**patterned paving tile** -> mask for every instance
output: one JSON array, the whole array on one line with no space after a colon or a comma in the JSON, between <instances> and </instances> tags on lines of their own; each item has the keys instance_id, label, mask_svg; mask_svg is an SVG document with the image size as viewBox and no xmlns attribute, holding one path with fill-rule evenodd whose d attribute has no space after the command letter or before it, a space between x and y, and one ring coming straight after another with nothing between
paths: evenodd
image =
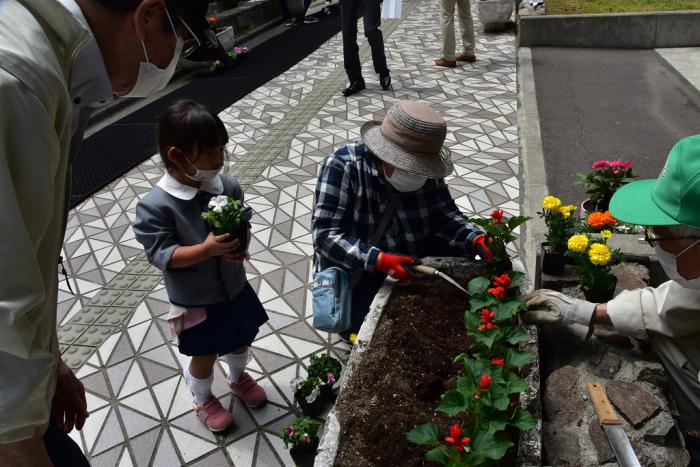
<instances>
[{"instance_id":1,"label":"patterned paving tile","mask_svg":"<svg viewBox=\"0 0 700 467\"><path fill-rule=\"evenodd\" d=\"M452 69L436 68L432 62L439 54L441 40L437 4L421 0L400 24L392 24L386 47L395 87L389 92L380 92L369 61L364 64L369 90L345 100L335 91L318 105L315 100L321 86L342 87L342 44L339 35L289 70L220 113L229 132L231 157L225 165L234 170L257 144L286 129L286 115L319 105L285 141L279 140L270 164L259 168L246 190L246 200L254 210L251 260L246 266L247 276L271 317L254 342L248 371L266 389L270 403L259 409L249 409L231 394L225 382L226 369L217 363L213 391L234 412L235 427L217 436L207 431L192 413L191 397L180 373L189 360L170 342L164 318L169 306L162 282L138 256L141 250L130 227L136 204L160 178L163 169L155 156L114 182L71 212L63 252L69 280L77 295L71 295L62 279L58 299L59 323L73 326L78 335L61 333L74 344L87 335L85 306L105 300L103 290L140 292L125 316L106 312L123 296L116 294L111 304L98 303L94 319L116 315L115 333L100 340L95 352L87 345L77 373L86 387L90 416L83 431L71 433L95 465L145 466L200 465L292 465L277 434L295 415L290 380L305 373L311 355L328 352L343 359L350 349L335 336L316 332L310 325L310 301L307 286L311 278L312 237L309 230L318 163L340 145L358 138L362 122L382 118L389 107L401 98L422 99L441 112L449 122L448 140L456 170L447 180L459 207L469 215L485 215L496 205L511 214L518 214L519 173L514 36L510 34L477 34L477 62ZM139 277L154 277L146 286Z\"/></svg>"}]
</instances>

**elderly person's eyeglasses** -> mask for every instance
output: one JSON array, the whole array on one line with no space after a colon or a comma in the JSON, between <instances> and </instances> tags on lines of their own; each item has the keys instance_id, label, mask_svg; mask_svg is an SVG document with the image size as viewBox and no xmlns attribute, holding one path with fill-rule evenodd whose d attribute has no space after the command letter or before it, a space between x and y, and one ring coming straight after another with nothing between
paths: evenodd
<instances>
[{"instance_id":1,"label":"elderly person's eyeglasses","mask_svg":"<svg viewBox=\"0 0 700 467\"><path fill-rule=\"evenodd\" d=\"M192 54L196 50L201 46L201 41L193 31L184 19L180 17L180 21L188 32L190 37L183 38L183 48L181 53L181 57L185 58Z\"/></svg>"},{"instance_id":2,"label":"elderly person's eyeglasses","mask_svg":"<svg viewBox=\"0 0 700 467\"><path fill-rule=\"evenodd\" d=\"M646 226L644 233L644 238L639 241L648 243L652 247L656 247L660 241L679 240L700 240L700 236L694 236L672 237L660 237L654 234L652 227Z\"/></svg>"}]
</instances>

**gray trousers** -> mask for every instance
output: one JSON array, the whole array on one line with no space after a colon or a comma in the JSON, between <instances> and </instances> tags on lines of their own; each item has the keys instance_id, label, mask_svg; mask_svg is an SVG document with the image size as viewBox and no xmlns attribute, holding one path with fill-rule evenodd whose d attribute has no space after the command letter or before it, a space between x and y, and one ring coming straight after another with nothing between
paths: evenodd
<instances>
[{"instance_id":1,"label":"gray trousers","mask_svg":"<svg viewBox=\"0 0 700 467\"><path fill-rule=\"evenodd\" d=\"M442 50L442 57L448 60L455 60L455 32L454 27L455 5L457 8L457 13L459 17L459 23L464 53L473 54L475 45L474 30L470 7L470 0L440 0L441 10L441 20L443 47Z\"/></svg>"}]
</instances>

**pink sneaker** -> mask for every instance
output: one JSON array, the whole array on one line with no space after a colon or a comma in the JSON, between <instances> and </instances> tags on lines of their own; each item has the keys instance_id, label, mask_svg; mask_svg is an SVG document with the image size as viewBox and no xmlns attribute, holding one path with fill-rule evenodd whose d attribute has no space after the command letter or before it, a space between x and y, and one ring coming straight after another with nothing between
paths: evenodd
<instances>
[{"instance_id":1,"label":"pink sneaker","mask_svg":"<svg viewBox=\"0 0 700 467\"><path fill-rule=\"evenodd\" d=\"M232 424L233 420L233 416L228 410L224 409L217 397L211 394L203 406L195 405L194 410L198 418L213 432L219 432L224 430Z\"/></svg>"},{"instance_id":2,"label":"pink sneaker","mask_svg":"<svg viewBox=\"0 0 700 467\"><path fill-rule=\"evenodd\" d=\"M250 407L255 408L264 404L267 400L267 398L263 388L255 382L255 380L245 371L240 377L237 383L229 383L229 385L234 394L238 396L244 403Z\"/></svg>"}]
</instances>

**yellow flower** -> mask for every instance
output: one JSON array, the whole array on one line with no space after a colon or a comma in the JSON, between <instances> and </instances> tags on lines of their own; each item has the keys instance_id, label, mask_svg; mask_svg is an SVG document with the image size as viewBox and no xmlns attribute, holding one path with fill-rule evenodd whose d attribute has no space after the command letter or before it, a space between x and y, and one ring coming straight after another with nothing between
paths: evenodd
<instances>
[{"instance_id":1,"label":"yellow flower","mask_svg":"<svg viewBox=\"0 0 700 467\"><path fill-rule=\"evenodd\" d=\"M577 208L576 206L570 205L565 205L567 206L562 206L559 208L559 212L563 215L564 218L568 218L571 216L571 212L576 210Z\"/></svg>"},{"instance_id":2,"label":"yellow flower","mask_svg":"<svg viewBox=\"0 0 700 467\"><path fill-rule=\"evenodd\" d=\"M357 338L357 334L355 333L351 333L349 337L349 339L350 343L354 345Z\"/></svg>"},{"instance_id":3,"label":"yellow flower","mask_svg":"<svg viewBox=\"0 0 700 467\"><path fill-rule=\"evenodd\" d=\"M576 252L581 253L585 252L589 244L589 240L587 236L579 234L577 235L573 235L568 241L567 245L569 250Z\"/></svg>"},{"instance_id":4,"label":"yellow flower","mask_svg":"<svg viewBox=\"0 0 700 467\"><path fill-rule=\"evenodd\" d=\"M605 229L607 230L602 230L600 233L602 239L607 241L609 239L613 236L613 233L609 230Z\"/></svg>"},{"instance_id":5,"label":"yellow flower","mask_svg":"<svg viewBox=\"0 0 700 467\"><path fill-rule=\"evenodd\" d=\"M592 264L596 265L603 266L608 264L612 258L612 254L610 248L604 244L598 243L593 243L588 253L589 258Z\"/></svg>"},{"instance_id":6,"label":"yellow flower","mask_svg":"<svg viewBox=\"0 0 700 467\"><path fill-rule=\"evenodd\" d=\"M552 196L548 196L544 198L543 203L543 207L545 210L554 211L558 211L562 205L561 201L559 198Z\"/></svg>"}]
</instances>

